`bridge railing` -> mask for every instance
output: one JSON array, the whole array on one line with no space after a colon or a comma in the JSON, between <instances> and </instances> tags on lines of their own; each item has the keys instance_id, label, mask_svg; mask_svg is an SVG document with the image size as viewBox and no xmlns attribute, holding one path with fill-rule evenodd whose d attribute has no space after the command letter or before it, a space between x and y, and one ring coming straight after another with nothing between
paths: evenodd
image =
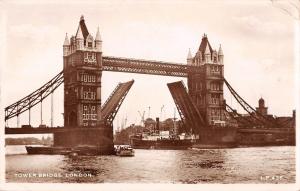
<instances>
[{"instance_id":1,"label":"bridge railing","mask_svg":"<svg viewBox=\"0 0 300 191\"><path fill-rule=\"evenodd\" d=\"M173 76L180 77L187 77L188 73L202 73L203 69L199 67L195 66L190 66L185 64L166 62L150 60L127 58L115 57L103 56L102 59L103 70L106 71L127 72L132 73L150 74L155 75Z\"/></svg>"},{"instance_id":2,"label":"bridge railing","mask_svg":"<svg viewBox=\"0 0 300 191\"><path fill-rule=\"evenodd\" d=\"M5 108L5 121L13 117L17 116L26 111L31 109L32 107L41 102L49 95L54 92L54 90L58 88L63 82L64 81L63 76L63 71L62 71L41 87L25 97L14 103L10 105Z\"/></svg>"},{"instance_id":3,"label":"bridge railing","mask_svg":"<svg viewBox=\"0 0 300 191\"><path fill-rule=\"evenodd\" d=\"M233 88L225 78L224 80L225 84L229 90L236 100L249 115L250 115L252 123L253 124L257 125L259 123L261 126L266 127L279 127L279 125L275 120L274 118L269 118L256 111L253 107L244 100Z\"/></svg>"}]
</instances>

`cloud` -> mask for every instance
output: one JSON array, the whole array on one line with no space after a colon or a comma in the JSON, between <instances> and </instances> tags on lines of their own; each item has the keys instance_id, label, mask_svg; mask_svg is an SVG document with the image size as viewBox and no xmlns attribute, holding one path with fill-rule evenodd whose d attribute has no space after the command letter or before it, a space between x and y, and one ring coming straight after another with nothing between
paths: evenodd
<instances>
[{"instance_id":1,"label":"cloud","mask_svg":"<svg viewBox=\"0 0 300 191\"><path fill-rule=\"evenodd\" d=\"M289 36L293 34L289 27L284 23L277 21L267 21L254 15L249 15L245 16L239 17L234 17L234 21L238 27L247 32L250 34L259 34L265 36Z\"/></svg>"},{"instance_id":2,"label":"cloud","mask_svg":"<svg viewBox=\"0 0 300 191\"><path fill-rule=\"evenodd\" d=\"M9 33L7 33L16 37L25 38L35 39L33 40L38 41L43 41L48 38L52 36L56 36L57 34L61 34L61 32L59 28L55 26L51 25L41 25L41 26L30 24L22 24L18 25L8 26Z\"/></svg>"}]
</instances>

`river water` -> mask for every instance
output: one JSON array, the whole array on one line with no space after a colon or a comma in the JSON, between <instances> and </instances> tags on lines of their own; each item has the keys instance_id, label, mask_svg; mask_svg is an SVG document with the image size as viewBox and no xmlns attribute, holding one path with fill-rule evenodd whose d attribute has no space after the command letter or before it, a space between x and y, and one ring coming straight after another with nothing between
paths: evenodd
<instances>
[{"instance_id":1,"label":"river water","mask_svg":"<svg viewBox=\"0 0 300 191\"><path fill-rule=\"evenodd\" d=\"M60 155L26 155L25 146L6 146L6 182L44 182L51 183L58 182L63 183L67 182L78 183L187 183L191 184L200 183L295 183L295 147L290 146L276 147L259 147L245 148L223 149L179 150L151 150L135 149L135 157L101 156L80 156L76 158Z\"/></svg>"}]
</instances>

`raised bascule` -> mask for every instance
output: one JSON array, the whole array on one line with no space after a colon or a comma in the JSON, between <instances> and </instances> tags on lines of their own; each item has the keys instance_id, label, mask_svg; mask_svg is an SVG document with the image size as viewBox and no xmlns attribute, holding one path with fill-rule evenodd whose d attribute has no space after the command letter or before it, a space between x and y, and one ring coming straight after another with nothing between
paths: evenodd
<instances>
[{"instance_id":1,"label":"raised bascule","mask_svg":"<svg viewBox=\"0 0 300 191\"><path fill-rule=\"evenodd\" d=\"M167 84L179 113L182 121L191 133L198 135L199 141L210 140L216 140L233 139L229 135L234 135L237 128L229 127L232 120L247 130L239 130L245 134L249 133L249 129L260 127L259 133L272 133L272 129L282 125L273 118L268 117L255 110L244 100L236 92L224 78L224 56L221 44L218 50L213 49L205 33L202 39L199 48L193 57L189 50L186 64L127 58L111 57L102 55L102 41L99 28L94 38L87 28L82 15L75 36L68 37L67 33L63 46L63 71L37 90L11 105L5 108L5 122L16 116L18 121L19 115L26 111L29 111L29 124L19 128L5 127L5 134L54 133L54 146L74 147L80 145L92 145L98 147L102 154L110 154L113 150L113 121L118 110L134 82L133 80L118 85L104 104L102 106L101 93L101 78L104 71L133 73L181 77L187 77L188 90L181 81ZM31 127L31 108L40 103L42 108L43 100L54 92L62 84L64 84L64 127L54 127L52 119L50 128L40 124L40 127ZM238 113L225 102L223 94L223 88L224 84L228 87L229 91L249 114L246 118ZM274 131L282 132L278 128ZM50 118L53 119L53 111Z\"/></svg>"}]
</instances>

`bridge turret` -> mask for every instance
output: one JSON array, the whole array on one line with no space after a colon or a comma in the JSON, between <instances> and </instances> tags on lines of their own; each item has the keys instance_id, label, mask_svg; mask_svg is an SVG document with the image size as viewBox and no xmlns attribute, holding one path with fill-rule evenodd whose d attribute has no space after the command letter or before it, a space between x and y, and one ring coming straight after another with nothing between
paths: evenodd
<instances>
[{"instance_id":1,"label":"bridge turret","mask_svg":"<svg viewBox=\"0 0 300 191\"><path fill-rule=\"evenodd\" d=\"M205 63L211 63L211 53L208 45L207 44L205 51Z\"/></svg>"},{"instance_id":2,"label":"bridge turret","mask_svg":"<svg viewBox=\"0 0 300 191\"><path fill-rule=\"evenodd\" d=\"M218 52L212 48L206 34L203 34L201 42L199 48L193 60L193 65L199 66L203 73L195 74L192 73L188 74L188 85L189 93L192 99L203 117L205 121L208 125L222 124L225 120L224 110L223 85L224 72L223 59L223 54L222 49Z\"/></svg>"},{"instance_id":3,"label":"bridge turret","mask_svg":"<svg viewBox=\"0 0 300 191\"><path fill-rule=\"evenodd\" d=\"M93 49L95 47L95 43L92 35L90 34L89 33L86 39L85 48L86 49L90 50Z\"/></svg>"},{"instance_id":4,"label":"bridge turret","mask_svg":"<svg viewBox=\"0 0 300 191\"><path fill-rule=\"evenodd\" d=\"M213 63L217 63L218 61L218 55L216 50L213 50L212 57L212 61Z\"/></svg>"},{"instance_id":5,"label":"bridge turret","mask_svg":"<svg viewBox=\"0 0 300 191\"><path fill-rule=\"evenodd\" d=\"M95 45L96 51L101 52L102 52L102 42L100 33L99 28L98 26L95 40Z\"/></svg>"},{"instance_id":6,"label":"bridge turret","mask_svg":"<svg viewBox=\"0 0 300 191\"><path fill-rule=\"evenodd\" d=\"M189 49L187 57L187 65L192 65L193 63L193 59L190 49Z\"/></svg>"},{"instance_id":7,"label":"bridge turret","mask_svg":"<svg viewBox=\"0 0 300 191\"><path fill-rule=\"evenodd\" d=\"M66 34L63 46L63 56L67 56L69 53L70 44L67 33Z\"/></svg>"},{"instance_id":8,"label":"bridge turret","mask_svg":"<svg viewBox=\"0 0 300 191\"><path fill-rule=\"evenodd\" d=\"M263 98L261 97L258 102L258 108L257 106L256 111L263 115L268 115L268 107L265 107L265 102Z\"/></svg>"},{"instance_id":9,"label":"bridge turret","mask_svg":"<svg viewBox=\"0 0 300 191\"><path fill-rule=\"evenodd\" d=\"M100 34L97 34L95 38L89 33L83 16L81 16L77 30L76 35L71 38L70 47L71 47L69 53L64 58L64 79L65 95L64 102L65 106L64 109L65 127L88 127L101 125L101 80L102 72L101 68L102 62L102 54L97 48L101 42Z\"/></svg>"},{"instance_id":10,"label":"bridge turret","mask_svg":"<svg viewBox=\"0 0 300 191\"><path fill-rule=\"evenodd\" d=\"M195 66L199 66L203 63L202 60L202 54L200 50L198 50L195 56L194 60L194 64Z\"/></svg>"},{"instance_id":11,"label":"bridge turret","mask_svg":"<svg viewBox=\"0 0 300 191\"><path fill-rule=\"evenodd\" d=\"M265 107L265 102L263 98L261 97L259 100L259 107Z\"/></svg>"},{"instance_id":12,"label":"bridge turret","mask_svg":"<svg viewBox=\"0 0 300 191\"><path fill-rule=\"evenodd\" d=\"M76 35L76 49L79 50L83 50L84 46L84 39L80 25L79 24L78 29Z\"/></svg>"},{"instance_id":13,"label":"bridge turret","mask_svg":"<svg viewBox=\"0 0 300 191\"><path fill-rule=\"evenodd\" d=\"M220 64L223 64L223 57L224 59L223 51L220 43L218 54L218 60Z\"/></svg>"},{"instance_id":14,"label":"bridge turret","mask_svg":"<svg viewBox=\"0 0 300 191\"><path fill-rule=\"evenodd\" d=\"M70 49L69 53L71 54L76 51L76 40L74 35L72 35L70 39Z\"/></svg>"}]
</instances>

